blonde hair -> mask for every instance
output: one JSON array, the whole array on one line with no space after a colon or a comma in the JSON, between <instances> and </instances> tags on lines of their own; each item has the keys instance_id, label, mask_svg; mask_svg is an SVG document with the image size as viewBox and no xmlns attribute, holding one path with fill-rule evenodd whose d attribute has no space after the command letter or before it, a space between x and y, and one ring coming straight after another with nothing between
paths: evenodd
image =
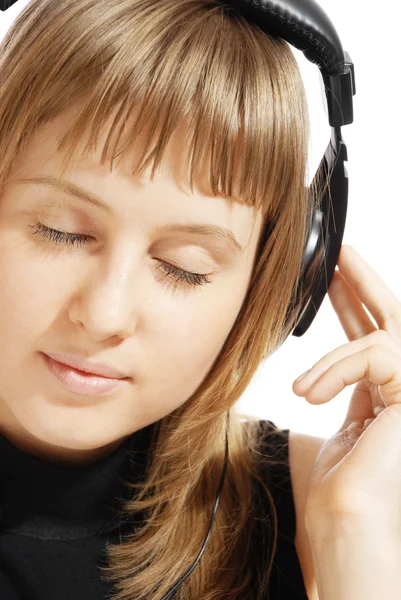
<instances>
[{"instance_id":1,"label":"blonde hair","mask_svg":"<svg viewBox=\"0 0 401 600\"><path fill-rule=\"evenodd\" d=\"M57 148L67 153L62 172L81 159L77 147L86 140L82 157L91 152L106 121L115 117L102 154L102 165L114 130L120 134L134 106L142 107L128 137L129 143L116 155L116 141L110 165L118 155L129 156L136 139L147 123L149 130L143 153L132 173L141 174L152 164L151 180L160 164L167 144L176 127L191 115L187 140L191 191L199 173L197 167L209 159L209 180L213 193L245 202L263 212L264 221L247 293L237 317L214 364L197 390L183 405L157 423L144 481L125 483L134 493L124 505L124 513L144 515L142 526L118 544L107 544L108 566L101 570L115 584L114 600L160 600L194 563L207 533L224 460L226 413L230 413L228 470L212 533L201 561L177 591L176 599L207 600L263 598L269 581L277 538L277 516L268 487L260 471L261 465L272 466L275 460L263 451L265 440L256 418L245 422L234 406L248 386L260 364L282 344L296 324L300 308L292 303L301 272L301 258L314 203L319 204L319 194L306 195L309 122L305 91L295 57L288 42L269 35L219 0L31 0L6 34L0 46L0 190L6 184L17 156L23 156L25 146L37 127L49 122L78 98L86 100L81 112ZM269 560L262 567L256 590L251 561L253 536L257 522L255 486L259 481L271 506L272 525L267 542ZM233 176L238 175L239 188L233 193ZM238 170L235 157L243 162Z\"/></svg>"}]
</instances>

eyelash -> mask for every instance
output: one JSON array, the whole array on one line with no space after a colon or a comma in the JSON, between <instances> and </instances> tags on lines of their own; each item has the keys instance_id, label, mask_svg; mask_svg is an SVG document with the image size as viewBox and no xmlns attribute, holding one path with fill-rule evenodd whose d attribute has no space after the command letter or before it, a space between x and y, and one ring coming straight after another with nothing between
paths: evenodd
<instances>
[{"instance_id":1,"label":"eyelash","mask_svg":"<svg viewBox=\"0 0 401 600\"><path fill-rule=\"evenodd\" d=\"M42 223L37 223L34 225L30 225L31 228L36 228L32 235L39 234L44 240L51 241L55 244L61 244L73 246L82 246L86 245L91 237L81 234L76 234L61 232L43 225ZM167 276L172 276L176 281L185 283L191 286L199 286L208 283L212 283L206 275L193 273L183 270L163 261L158 261L162 263L160 267Z\"/></svg>"}]
</instances>

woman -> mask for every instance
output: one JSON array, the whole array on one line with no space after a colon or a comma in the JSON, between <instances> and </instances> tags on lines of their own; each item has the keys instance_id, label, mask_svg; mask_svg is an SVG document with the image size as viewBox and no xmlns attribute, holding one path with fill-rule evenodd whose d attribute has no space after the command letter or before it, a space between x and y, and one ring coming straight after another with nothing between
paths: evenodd
<instances>
[{"instance_id":1,"label":"woman","mask_svg":"<svg viewBox=\"0 0 401 600\"><path fill-rule=\"evenodd\" d=\"M207 532L224 459L227 411L229 415L229 464L211 537L199 564L180 586L175 597L207 600L258 598L346 598L350 588L343 566L344 534L336 535L340 546L327 544L333 523L345 524L346 502L326 503L346 479L343 457L360 450L346 423L338 436L327 441L282 430L270 422L245 420L234 408L261 363L279 348L297 322L297 313L283 325L300 273L309 205L304 193L309 137L308 107L297 63L287 43L265 34L216 0L63 0L32 0L17 19L1 45L0 128L1 169L0 236L1 315L0 420L3 487L0 573L7 598L65 598L162 599L196 560ZM340 260L342 291L330 296L340 315L341 298L353 290L344 282L369 269L361 259L354 271L349 247ZM350 351L351 345L323 358L305 380L328 373ZM294 391L313 401L329 401L327 385L319 395L294 384ZM273 219L277 225L270 236L264 234ZM385 384L388 373L381 374L375 385ZM358 428L359 443L366 434ZM342 518L333 517L337 505Z\"/></svg>"}]
</instances>

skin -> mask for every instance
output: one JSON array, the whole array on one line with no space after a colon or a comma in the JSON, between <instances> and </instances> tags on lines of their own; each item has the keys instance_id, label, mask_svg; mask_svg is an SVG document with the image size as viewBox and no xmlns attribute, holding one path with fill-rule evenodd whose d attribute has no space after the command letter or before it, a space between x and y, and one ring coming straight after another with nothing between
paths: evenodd
<instances>
[{"instance_id":1,"label":"skin","mask_svg":"<svg viewBox=\"0 0 401 600\"><path fill-rule=\"evenodd\" d=\"M55 151L57 142L71 122L76 105L71 103L69 109L41 128L30 142L23 157L15 163L11 178L0 194L0 340L0 432L19 449L49 462L65 465L87 465L109 454L136 431L164 417L185 403L200 385L219 353L235 321L247 291L262 225L262 215L240 201L214 196L202 182L193 195L180 174L183 166L184 128L180 126L170 142L166 159L154 180L133 178L131 174L132 161L115 163L110 174L109 158L102 167L100 157L108 127L104 131L95 152L68 175L69 180L82 186L104 201L111 209L110 215L95 206L46 186L18 182L23 178L58 174L63 156ZM105 397L89 398L66 390L45 367L40 352L82 353L88 360L112 365L131 378L129 384ZM191 234L155 234L156 226L184 221L216 224L230 229L245 250L239 256L221 239ZM60 231L94 236L86 246L71 247L45 240L30 227L38 222ZM181 281L174 292L174 280L162 270L162 261L190 272L209 275L210 283L193 287ZM62 200L65 208L54 206Z\"/></svg>"}]
</instances>

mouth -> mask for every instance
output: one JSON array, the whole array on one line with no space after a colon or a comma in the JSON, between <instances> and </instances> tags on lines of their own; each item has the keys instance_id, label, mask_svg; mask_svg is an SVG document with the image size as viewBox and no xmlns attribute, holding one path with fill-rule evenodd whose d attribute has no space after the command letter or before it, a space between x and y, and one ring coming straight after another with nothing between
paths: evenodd
<instances>
[{"instance_id":1,"label":"mouth","mask_svg":"<svg viewBox=\"0 0 401 600\"><path fill-rule=\"evenodd\" d=\"M77 355L69 354L51 353L47 353L48 356L55 361L70 367L80 372L96 375L112 379L125 379L127 378L124 373L113 367L105 364L95 363L90 362L81 358Z\"/></svg>"},{"instance_id":2,"label":"mouth","mask_svg":"<svg viewBox=\"0 0 401 600\"><path fill-rule=\"evenodd\" d=\"M108 395L125 385L127 385L130 378L119 379L117 378L110 378L95 374L84 372L65 364L59 362L41 352L46 368L64 388L79 395L96 396L101 396Z\"/></svg>"}]
</instances>

